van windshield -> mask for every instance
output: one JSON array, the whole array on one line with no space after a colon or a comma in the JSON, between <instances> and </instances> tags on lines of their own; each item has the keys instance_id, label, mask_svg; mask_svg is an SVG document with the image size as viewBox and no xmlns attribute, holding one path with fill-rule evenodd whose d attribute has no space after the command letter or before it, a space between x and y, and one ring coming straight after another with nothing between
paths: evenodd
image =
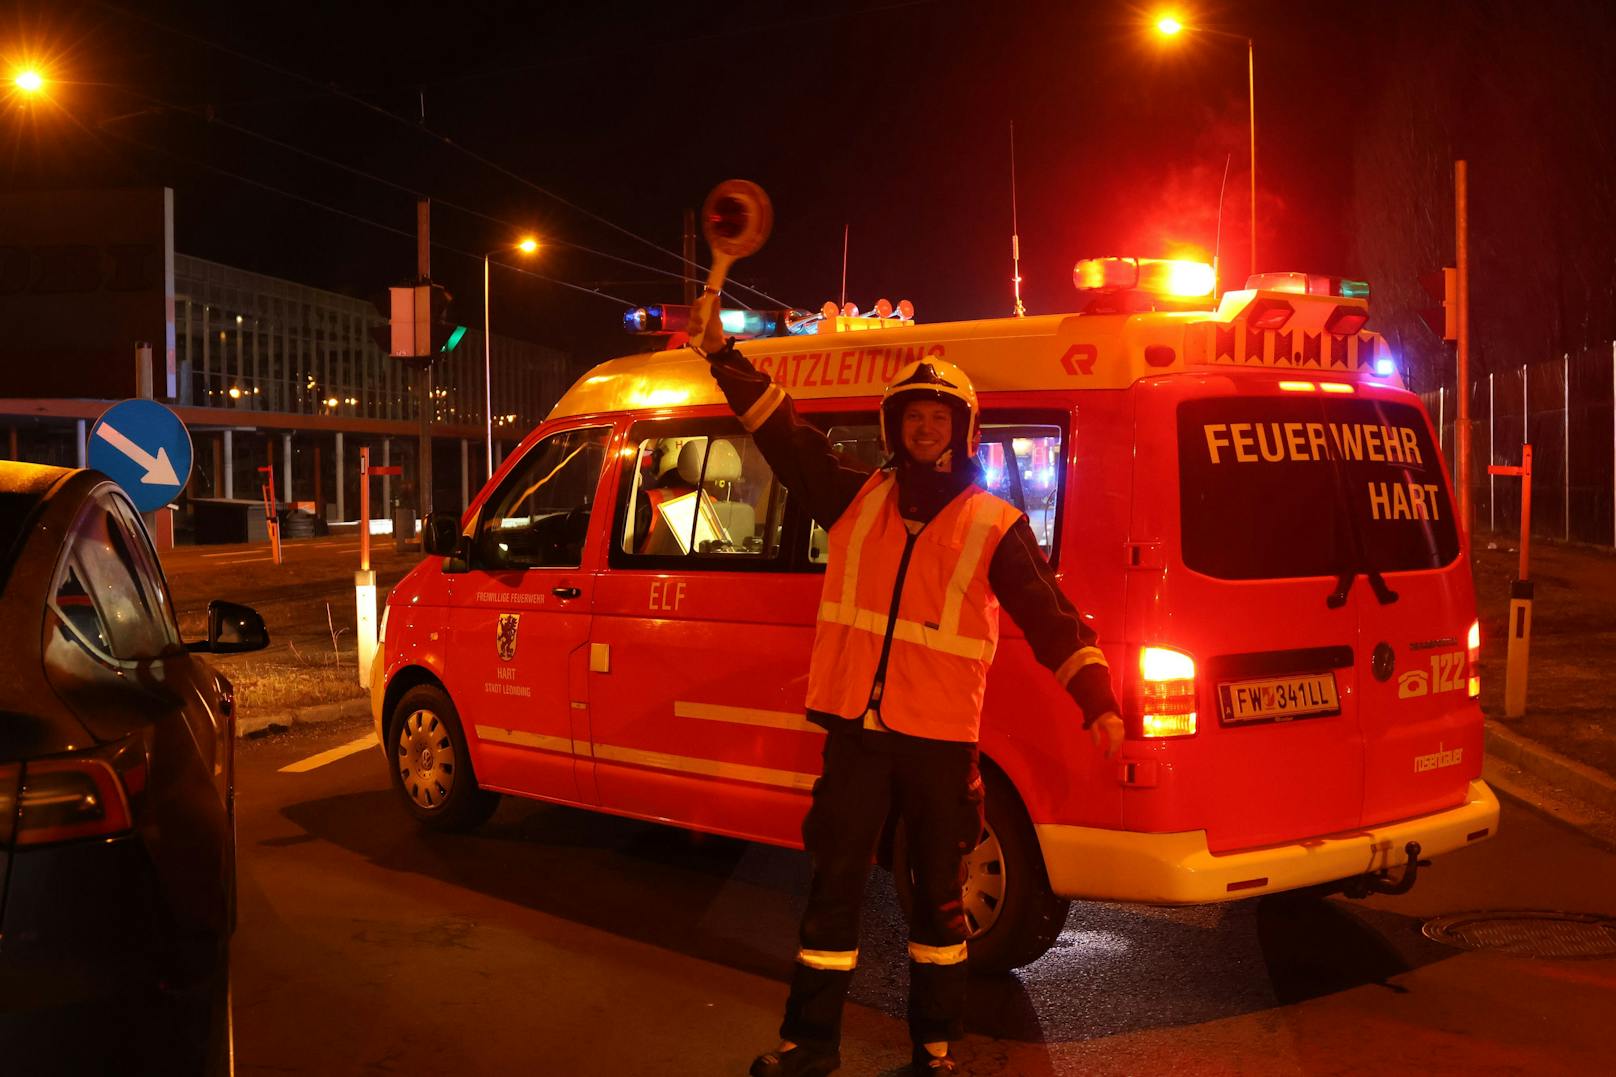
<instances>
[{"instance_id":1,"label":"van windshield","mask_svg":"<svg viewBox=\"0 0 1616 1077\"><path fill-rule=\"evenodd\" d=\"M1178 412L1182 549L1185 566L1213 577L1240 580L1332 576L1347 571L1406 571L1444 567L1458 556L1458 538L1438 453L1423 414L1411 404L1312 392L1273 397L1204 398L1181 403Z\"/></svg>"}]
</instances>

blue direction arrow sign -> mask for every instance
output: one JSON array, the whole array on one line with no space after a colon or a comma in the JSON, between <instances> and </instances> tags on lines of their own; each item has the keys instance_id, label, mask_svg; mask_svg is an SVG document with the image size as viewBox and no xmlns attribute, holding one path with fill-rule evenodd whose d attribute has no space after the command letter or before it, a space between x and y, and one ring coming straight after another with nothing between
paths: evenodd
<instances>
[{"instance_id":1,"label":"blue direction arrow sign","mask_svg":"<svg viewBox=\"0 0 1616 1077\"><path fill-rule=\"evenodd\" d=\"M151 400L135 399L121 402L108 409L92 428L88 449L88 466L106 474L121 486L141 512L150 512L168 503L182 490L189 477L193 458L191 438L181 419L170 409Z\"/></svg>"}]
</instances>

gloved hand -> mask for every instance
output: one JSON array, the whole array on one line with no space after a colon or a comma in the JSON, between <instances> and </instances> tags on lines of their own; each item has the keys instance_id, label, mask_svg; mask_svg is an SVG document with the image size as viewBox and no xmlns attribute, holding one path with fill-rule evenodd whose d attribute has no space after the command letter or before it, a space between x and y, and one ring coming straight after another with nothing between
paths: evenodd
<instances>
[{"instance_id":1,"label":"gloved hand","mask_svg":"<svg viewBox=\"0 0 1616 1077\"><path fill-rule=\"evenodd\" d=\"M1124 737L1123 722L1115 712L1105 712L1090 727L1091 735L1097 747L1103 751L1105 757L1109 759L1115 756L1122 745Z\"/></svg>"},{"instance_id":2,"label":"gloved hand","mask_svg":"<svg viewBox=\"0 0 1616 1077\"><path fill-rule=\"evenodd\" d=\"M697 300L692 312L691 323L697 331L690 334L690 343L702 355L711 356L724 347L724 336L720 308L721 295L705 291Z\"/></svg>"}]
</instances>

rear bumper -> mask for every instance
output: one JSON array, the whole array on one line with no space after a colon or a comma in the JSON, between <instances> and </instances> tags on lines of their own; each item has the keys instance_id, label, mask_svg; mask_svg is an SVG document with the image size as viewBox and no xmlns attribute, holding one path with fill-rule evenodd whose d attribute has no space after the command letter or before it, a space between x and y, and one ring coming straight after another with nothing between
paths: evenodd
<instances>
[{"instance_id":1,"label":"rear bumper","mask_svg":"<svg viewBox=\"0 0 1616 1077\"><path fill-rule=\"evenodd\" d=\"M1422 858L1440 856L1496 834L1500 804L1489 787L1480 779L1470 782L1465 801L1454 808L1434 814L1298 842L1224 854L1210 853L1204 831L1152 834L1053 824L1035 825L1052 889L1061 897L1163 904L1193 904L1226 901L1327 883L1400 866L1405 861L1404 847L1409 840L1420 843Z\"/></svg>"}]
</instances>

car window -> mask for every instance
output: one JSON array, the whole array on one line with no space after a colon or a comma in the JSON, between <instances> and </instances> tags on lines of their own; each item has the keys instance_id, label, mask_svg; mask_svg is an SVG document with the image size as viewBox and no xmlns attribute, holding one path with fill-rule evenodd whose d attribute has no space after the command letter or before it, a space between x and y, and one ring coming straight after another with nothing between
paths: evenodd
<instances>
[{"instance_id":1,"label":"car window","mask_svg":"<svg viewBox=\"0 0 1616 1077\"><path fill-rule=\"evenodd\" d=\"M631 430L626 465L627 503L619 518L613 560L622 564L645 558L667 557L718 560L731 565L740 560L767 560L779 557L786 494L749 435L710 428L710 433L689 430L679 435L670 434L666 423L640 423Z\"/></svg>"},{"instance_id":2,"label":"car window","mask_svg":"<svg viewBox=\"0 0 1616 1077\"><path fill-rule=\"evenodd\" d=\"M987 420L983 423L977 458L982 470L981 482L985 489L1025 512L1035 537L1045 557L1053 561L1063 452L1062 427L1053 423L1023 423ZM826 433L836 451L874 468L884 461L878 428L872 423L831 426ZM809 561L822 564L828 556L828 542L825 530L815 521L810 536Z\"/></svg>"},{"instance_id":3,"label":"car window","mask_svg":"<svg viewBox=\"0 0 1616 1077\"><path fill-rule=\"evenodd\" d=\"M71 558L63 564L53 603L61 617L84 640L104 652L111 653L108 633L88 587L85 583L83 570Z\"/></svg>"},{"instance_id":4,"label":"car window","mask_svg":"<svg viewBox=\"0 0 1616 1077\"><path fill-rule=\"evenodd\" d=\"M507 571L538 567L579 567L611 430L609 426L560 431L536 444L505 478L480 512L472 544L472 568L494 571Z\"/></svg>"},{"instance_id":5,"label":"car window","mask_svg":"<svg viewBox=\"0 0 1616 1077\"><path fill-rule=\"evenodd\" d=\"M130 535L116 514L116 506L107 498L96 498L87 504L72 529L55 594L58 612L88 642L117 659L136 660L156 657L171 640L162 620L165 616L137 580L139 572Z\"/></svg>"},{"instance_id":6,"label":"car window","mask_svg":"<svg viewBox=\"0 0 1616 1077\"><path fill-rule=\"evenodd\" d=\"M1184 401L1178 411L1183 562L1191 569L1220 579L1245 580L1333 576L1349 570L1410 571L1440 568L1452 563L1462 548L1437 449L1424 416L1413 405L1365 398L1283 393L1278 397L1214 397Z\"/></svg>"},{"instance_id":7,"label":"car window","mask_svg":"<svg viewBox=\"0 0 1616 1077\"><path fill-rule=\"evenodd\" d=\"M161 568L161 562L152 546L143 523L128 504L114 497L110 502L116 506L116 514L124 526L138 581L146 591L156 626L167 635L172 643L179 644L181 640L173 600Z\"/></svg>"}]
</instances>

